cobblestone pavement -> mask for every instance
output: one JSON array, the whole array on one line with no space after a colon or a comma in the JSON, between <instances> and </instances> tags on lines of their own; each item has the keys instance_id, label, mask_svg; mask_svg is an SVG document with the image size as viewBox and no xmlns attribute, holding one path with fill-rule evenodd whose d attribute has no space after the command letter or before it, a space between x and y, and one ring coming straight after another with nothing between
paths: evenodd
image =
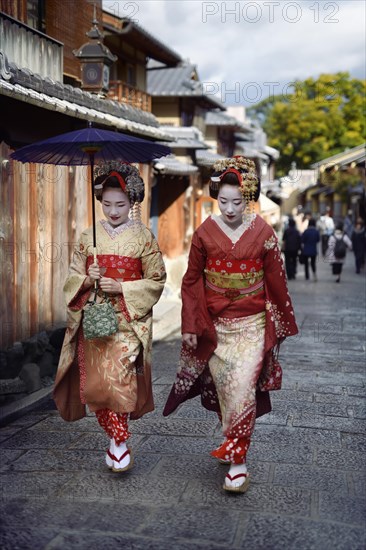
<instances>
[{"instance_id":1,"label":"cobblestone pavement","mask_svg":"<svg viewBox=\"0 0 366 550\"><path fill-rule=\"evenodd\" d=\"M62 421L50 403L21 417L0 430L2 531L0 541L1 549L55 549L192 550L200 549L333 550L365 550L365 278L354 274L353 255L349 254L341 285L332 281L329 266L319 262L319 282L305 282L302 271L290 286L301 334L284 344L281 353L285 373L283 391L273 393L273 412L258 421L248 460L253 482L246 495L227 494L221 488L226 469L209 456L209 452L221 439L215 415L200 408L197 399L184 405L170 418L162 418L161 411L175 373L179 348L178 332L154 345L154 389L157 407L155 412L131 424L133 432L131 443L135 456L135 468L124 475L110 473L103 464L107 440L93 416L71 424Z\"/></svg>"}]
</instances>

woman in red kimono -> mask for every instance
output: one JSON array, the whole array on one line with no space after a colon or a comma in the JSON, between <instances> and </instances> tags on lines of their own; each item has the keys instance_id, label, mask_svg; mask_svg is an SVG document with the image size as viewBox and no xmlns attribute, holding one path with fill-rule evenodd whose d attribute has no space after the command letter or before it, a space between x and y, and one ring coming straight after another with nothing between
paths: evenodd
<instances>
[{"instance_id":1,"label":"woman in red kimono","mask_svg":"<svg viewBox=\"0 0 366 550\"><path fill-rule=\"evenodd\" d=\"M225 440L212 454L223 463L231 464L223 486L226 491L245 492L249 483L246 460L256 417L271 411L268 391L280 389L282 373L278 360L279 345L285 338L298 333L277 238L272 228L258 215L254 214L254 202L259 199L260 183L254 162L240 156L216 162L210 185L210 195L217 199L221 215L211 215L194 233L189 257L188 268L182 283L182 348L179 370L164 410L164 415L169 415L185 400L200 394L203 406L218 412Z\"/></svg>"},{"instance_id":2,"label":"woman in red kimono","mask_svg":"<svg viewBox=\"0 0 366 550\"><path fill-rule=\"evenodd\" d=\"M95 181L95 195L102 204L102 209L106 219L99 221L96 226L97 262L94 258L92 243L92 227L83 231L75 250L64 289L67 306L68 323L55 382L54 399L62 417L68 421L74 421L86 416L86 404L91 412L95 412L98 422L110 438L110 444L105 459L108 467L115 472L125 472L133 466L131 450L126 446L129 438L128 420L139 418L154 409L151 378L152 308L162 293L166 277L164 264L157 242L149 229L142 224L139 213L139 206L144 197L144 184L136 167L125 163L115 163L114 169L109 165L98 168L99 174ZM118 317L118 330L114 335L93 339L84 338L82 321L84 308L98 281L98 302L106 292Z\"/></svg>"}]
</instances>

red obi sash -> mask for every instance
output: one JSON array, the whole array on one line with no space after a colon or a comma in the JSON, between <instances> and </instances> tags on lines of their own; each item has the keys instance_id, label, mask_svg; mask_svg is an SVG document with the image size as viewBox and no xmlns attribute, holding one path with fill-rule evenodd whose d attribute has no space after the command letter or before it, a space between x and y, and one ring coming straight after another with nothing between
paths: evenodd
<instances>
[{"instance_id":1,"label":"red obi sash","mask_svg":"<svg viewBox=\"0 0 366 550\"><path fill-rule=\"evenodd\" d=\"M206 264L206 269L213 272L220 273L254 273L260 271L263 267L263 261L260 259L228 260L224 260L213 258L208 258Z\"/></svg>"},{"instance_id":2,"label":"red obi sash","mask_svg":"<svg viewBox=\"0 0 366 550\"><path fill-rule=\"evenodd\" d=\"M124 256L114 255L97 255L98 264L101 270L102 276L125 281L142 279L142 261L138 258L132 258ZM87 257L86 270L94 261L94 256L91 255Z\"/></svg>"},{"instance_id":3,"label":"red obi sash","mask_svg":"<svg viewBox=\"0 0 366 550\"><path fill-rule=\"evenodd\" d=\"M206 262L205 275L206 273L205 286L216 293L223 295L230 300L234 300L253 295L263 291L264 286L263 273L263 261L259 259L232 260L228 259L223 260L215 258L208 258Z\"/></svg>"}]
</instances>

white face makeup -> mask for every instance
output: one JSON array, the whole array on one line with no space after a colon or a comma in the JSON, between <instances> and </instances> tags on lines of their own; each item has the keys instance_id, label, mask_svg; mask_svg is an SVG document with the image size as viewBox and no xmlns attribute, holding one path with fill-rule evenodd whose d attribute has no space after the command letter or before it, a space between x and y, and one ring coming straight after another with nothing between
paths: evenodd
<instances>
[{"instance_id":1,"label":"white face makeup","mask_svg":"<svg viewBox=\"0 0 366 550\"><path fill-rule=\"evenodd\" d=\"M218 195L218 205L224 222L234 229L242 225L245 206L245 202L238 186L227 184L223 184L220 188Z\"/></svg>"},{"instance_id":2,"label":"white face makeup","mask_svg":"<svg viewBox=\"0 0 366 550\"><path fill-rule=\"evenodd\" d=\"M127 195L121 189L106 188L103 193L102 200L102 209L105 216L108 222L113 226L118 226L128 221L128 217L131 205Z\"/></svg>"}]
</instances>

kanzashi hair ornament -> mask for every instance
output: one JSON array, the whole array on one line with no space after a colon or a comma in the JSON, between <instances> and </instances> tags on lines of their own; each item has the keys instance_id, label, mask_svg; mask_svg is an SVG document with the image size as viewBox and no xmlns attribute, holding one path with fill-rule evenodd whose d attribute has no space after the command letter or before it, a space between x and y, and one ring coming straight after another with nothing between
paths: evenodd
<instances>
[{"instance_id":1,"label":"kanzashi hair ornament","mask_svg":"<svg viewBox=\"0 0 366 550\"><path fill-rule=\"evenodd\" d=\"M259 180L255 164L252 160L239 156L220 160L215 163L213 167L214 171L214 175L211 177L210 184L211 189L218 190L222 179L226 173L232 172L237 175L241 192L246 202L253 201L258 188Z\"/></svg>"},{"instance_id":2,"label":"kanzashi hair ornament","mask_svg":"<svg viewBox=\"0 0 366 550\"><path fill-rule=\"evenodd\" d=\"M230 158L219 160L213 165L214 173L210 180L210 188L215 192L219 191L221 179L228 173L234 173L237 177L240 190L245 202L245 207L244 216L252 220L256 217L254 216L255 208L255 197L258 190L259 180L255 163L250 159L240 156L235 156Z\"/></svg>"},{"instance_id":3,"label":"kanzashi hair ornament","mask_svg":"<svg viewBox=\"0 0 366 550\"><path fill-rule=\"evenodd\" d=\"M130 213L131 211L131 219L138 222L141 222L141 203L137 202L135 202L132 207Z\"/></svg>"}]
</instances>

